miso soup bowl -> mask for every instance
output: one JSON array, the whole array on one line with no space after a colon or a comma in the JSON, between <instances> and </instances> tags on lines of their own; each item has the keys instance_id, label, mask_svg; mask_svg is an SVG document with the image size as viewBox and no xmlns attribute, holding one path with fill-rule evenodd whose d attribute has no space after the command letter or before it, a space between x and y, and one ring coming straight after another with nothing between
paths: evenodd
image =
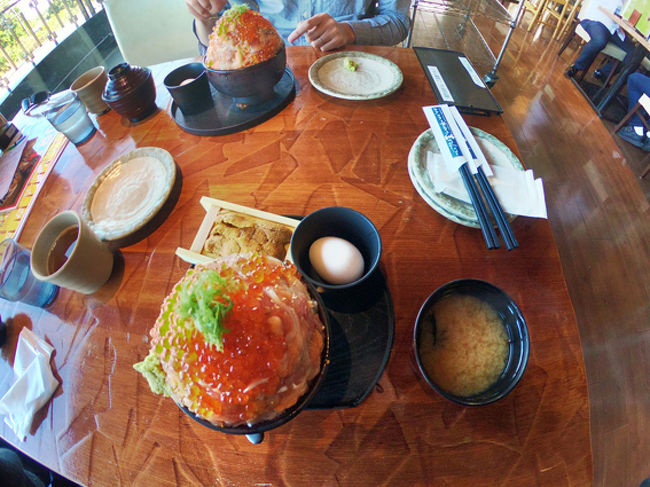
<instances>
[{"instance_id":1,"label":"miso soup bowl","mask_svg":"<svg viewBox=\"0 0 650 487\"><path fill-rule=\"evenodd\" d=\"M472 279L462 279L449 282L436 290L426 299L417 316L413 336L414 354L420 374L431 388L445 398L457 404L467 406L477 406L490 404L503 398L511 392L522 378L528 362L530 344L526 322L520 310L514 301L502 290L490 283L484 281ZM426 326L435 326L429 318L433 311L433 306L443 298L455 294L470 295L487 303L495 310L503 322L508 336L509 350L506 365L497 380L486 390L473 396L461 396L455 395L443 389L428 375L420 356L420 344L423 331Z\"/></svg>"}]
</instances>

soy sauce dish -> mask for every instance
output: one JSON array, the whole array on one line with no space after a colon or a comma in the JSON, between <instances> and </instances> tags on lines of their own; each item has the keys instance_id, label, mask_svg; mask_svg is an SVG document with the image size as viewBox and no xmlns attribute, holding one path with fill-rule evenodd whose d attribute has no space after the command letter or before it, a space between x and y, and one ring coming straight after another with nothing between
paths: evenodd
<instances>
[{"instance_id":1,"label":"soy sauce dish","mask_svg":"<svg viewBox=\"0 0 650 487\"><path fill-rule=\"evenodd\" d=\"M528 360L530 343L525 319L515 302L502 290L483 280L463 279L447 283L432 293L423 304L418 314L414 328L413 345L418 369L428 385L440 395L457 404L467 406L487 405L505 397L513 390L523 376Z\"/></svg>"}]
</instances>

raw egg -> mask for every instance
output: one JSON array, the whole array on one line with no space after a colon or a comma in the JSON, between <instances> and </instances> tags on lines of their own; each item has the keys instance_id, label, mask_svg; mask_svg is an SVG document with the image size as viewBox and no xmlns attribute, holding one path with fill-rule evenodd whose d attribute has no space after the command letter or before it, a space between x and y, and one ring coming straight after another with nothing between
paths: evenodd
<instances>
[{"instance_id":1,"label":"raw egg","mask_svg":"<svg viewBox=\"0 0 650 487\"><path fill-rule=\"evenodd\" d=\"M309 258L312 266L317 273L327 282L331 284L346 284L357 280L363 275L364 269L364 260L362 255L358 249L352 244L346 240L338 237L322 237L312 243L309 250Z\"/></svg>"}]
</instances>

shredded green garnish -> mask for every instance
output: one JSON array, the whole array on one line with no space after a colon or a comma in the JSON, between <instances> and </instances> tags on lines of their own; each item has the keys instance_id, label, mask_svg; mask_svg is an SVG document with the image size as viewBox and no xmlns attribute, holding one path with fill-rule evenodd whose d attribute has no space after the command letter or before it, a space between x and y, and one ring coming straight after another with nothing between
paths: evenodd
<instances>
[{"instance_id":1,"label":"shredded green garnish","mask_svg":"<svg viewBox=\"0 0 650 487\"><path fill-rule=\"evenodd\" d=\"M350 58L346 57L345 59L344 57L344 64L345 68L351 71L356 71L358 67L358 63L357 63L353 60Z\"/></svg>"},{"instance_id":2,"label":"shredded green garnish","mask_svg":"<svg viewBox=\"0 0 650 487\"><path fill-rule=\"evenodd\" d=\"M234 4L231 8L225 11L220 20L217 35L220 36L227 33L229 29L229 26L233 23L239 22L240 15L249 9L248 5L242 4Z\"/></svg>"},{"instance_id":3,"label":"shredded green garnish","mask_svg":"<svg viewBox=\"0 0 650 487\"><path fill-rule=\"evenodd\" d=\"M223 351L223 334L231 332L224 325L224 320L227 314L233 307L233 302L225 292L227 288L227 281L219 275L217 271L209 269L203 269L196 280L190 280L185 282L179 292L179 314L182 321L191 317L195 326L204 336L206 343L216 346L218 351Z\"/></svg>"},{"instance_id":4,"label":"shredded green garnish","mask_svg":"<svg viewBox=\"0 0 650 487\"><path fill-rule=\"evenodd\" d=\"M147 380L152 391L157 394L161 394L165 396L170 396L170 390L166 380L166 376L161 366L159 359L152 349L144 360L133 365L134 369L142 374Z\"/></svg>"}]
</instances>

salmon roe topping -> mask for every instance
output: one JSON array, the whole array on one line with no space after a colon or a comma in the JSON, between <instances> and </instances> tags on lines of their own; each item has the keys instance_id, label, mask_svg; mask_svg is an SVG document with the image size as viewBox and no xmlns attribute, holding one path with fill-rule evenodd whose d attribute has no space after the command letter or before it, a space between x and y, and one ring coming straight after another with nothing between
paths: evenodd
<instances>
[{"instance_id":1,"label":"salmon roe topping","mask_svg":"<svg viewBox=\"0 0 650 487\"><path fill-rule=\"evenodd\" d=\"M211 412L219 414L227 407L229 414L244 420L256 416L261 405L253 398L273 395L277 391L280 379L277 371L288 347L283 334L278 334L270 324L280 309L265 289L273 289L281 281L300 279L293 264L268 261L264 256L240 257L232 267L222 264L219 275L228 281L227 294L233 304L233 309L225 316L224 325L228 332L223 334L223 352L218 352L215 347L207 343L200 332L185 322L180 322L172 310L166 327L159 319L152 333L153 344L163 344L161 364L167 364L176 371L182 384L189 384L188 394L192 404L191 410L208 417ZM174 306L173 292L163 305L163 313ZM279 296L281 300L290 300L290 296Z\"/></svg>"}]
</instances>

